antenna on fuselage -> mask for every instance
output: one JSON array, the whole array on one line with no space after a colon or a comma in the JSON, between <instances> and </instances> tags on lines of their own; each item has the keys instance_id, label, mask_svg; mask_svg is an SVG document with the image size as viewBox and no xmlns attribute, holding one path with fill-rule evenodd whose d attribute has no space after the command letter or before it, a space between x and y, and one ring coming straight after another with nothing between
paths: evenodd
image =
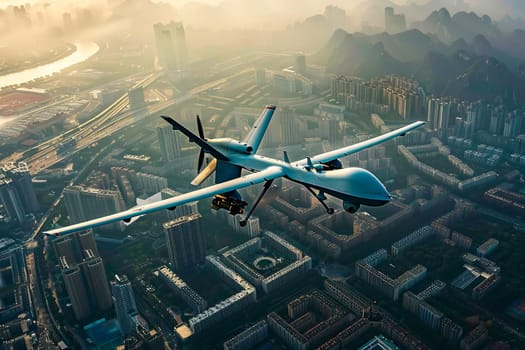
<instances>
[{"instance_id":1,"label":"antenna on fuselage","mask_svg":"<svg viewBox=\"0 0 525 350\"><path fill-rule=\"evenodd\" d=\"M312 161L310 157L306 157L307 162L307 166L306 164L305 169L309 171L314 168L313 162Z\"/></svg>"},{"instance_id":2,"label":"antenna on fuselage","mask_svg":"<svg viewBox=\"0 0 525 350\"><path fill-rule=\"evenodd\" d=\"M290 158L289 160L288 152L285 150L283 150L283 159L286 163L290 163Z\"/></svg>"}]
</instances>

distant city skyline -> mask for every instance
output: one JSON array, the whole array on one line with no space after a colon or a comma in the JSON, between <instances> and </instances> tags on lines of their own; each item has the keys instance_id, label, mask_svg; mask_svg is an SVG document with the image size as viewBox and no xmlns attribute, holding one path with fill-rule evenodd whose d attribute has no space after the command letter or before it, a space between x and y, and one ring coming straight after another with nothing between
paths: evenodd
<instances>
[{"instance_id":1,"label":"distant city skyline","mask_svg":"<svg viewBox=\"0 0 525 350\"><path fill-rule=\"evenodd\" d=\"M525 248L525 68L525 21L492 16L492 12L517 16L525 3L517 0L306 0L302 2L271 0L49 0L13 0L0 0L0 78L64 59L76 52L71 42L87 40L100 48L96 53L63 70L0 89L0 348L103 348L110 344L136 349L225 349L283 347L367 349L380 343L386 348L525 348L525 294L521 265ZM304 169L290 169L289 176L267 184L267 195L258 202L263 183L180 206L175 196L188 197L199 160L199 146L160 118L167 115L213 144L223 152L229 137L247 144L230 144L245 155L229 158L278 159L277 165L304 159ZM335 186L309 188L291 181L293 173L303 170L322 179L335 179L339 173L367 170L385 185L389 202L379 207L353 206L351 201L332 198ZM174 198L167 209L91 230L51 238L43 233L80 221L129 209L135 214L148 203ZM421 119L427 124L390 142L321 162L315 155L360 142L410 124ZM275 111L260 148L247 153L250 132L264 125L256 121L265 105L275 105ZM248 202L242 215L232 215L240 205L229 196ZM343 184L367 189L351 178ZM224 174L225 161L219 161L215 171ZM211 176L201 187L222 181ZM210 154L201 165L213 166ZM4 11L6 4L21 6Z\"/></svg>"}]
</instances>

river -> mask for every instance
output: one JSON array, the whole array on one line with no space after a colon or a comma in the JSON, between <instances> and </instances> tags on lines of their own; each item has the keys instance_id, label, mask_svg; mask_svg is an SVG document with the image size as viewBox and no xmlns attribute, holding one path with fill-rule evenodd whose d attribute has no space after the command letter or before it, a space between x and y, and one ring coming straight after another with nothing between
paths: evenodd
<instances>
[{"instance_id":1,"label":"river","mask_svg":"<svg viewBox=\"0 0 525 350\"><path fill-rule=\"evenodd\" d=\"M68 56L53 62L36 67L13 73L1 76L0 77L0 90L5 87L24 83L60 72L64 69L88 59L99 51L99 46L93 42L78 42L73 44L76 48L75 52Z\"/></svg>"}]
</instances>

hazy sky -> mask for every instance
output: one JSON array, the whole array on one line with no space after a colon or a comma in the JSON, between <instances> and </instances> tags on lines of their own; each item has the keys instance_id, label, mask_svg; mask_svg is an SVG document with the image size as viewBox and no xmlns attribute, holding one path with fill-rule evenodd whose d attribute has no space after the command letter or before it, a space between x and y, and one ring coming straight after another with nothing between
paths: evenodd
<instances>
[{"instance_id":1,"label":"hazy sky","mask_svg":"<svg viewBox=\"0 0 525 350\"><path fill-rule=\"evenodd\" d=\"M383 8L394 3L402 7L398 9L406 14L408 23L423 19L429 15L432 10L437 10L444 5L453 13L458 9L468 9L473 10L479 15L488 14L494 19L499 19L505 15L525 17L525 0L152 0L150 1L169 3L175 8L175 12L179 15L177 19L194 26L207 26L217 24L217 27L224 27L278 30L311 16L322 13L326 6L332 4L340 7L346 11L354 28L360 28L362 23L368 23L376 26L383 23ZM66 8L82 6L91 6L95 4L116 4L118 0L11 0L0 0L0 8L10 5L19 5L27 3L47 3L64 4Z\"/></svg>"}]
</instances>

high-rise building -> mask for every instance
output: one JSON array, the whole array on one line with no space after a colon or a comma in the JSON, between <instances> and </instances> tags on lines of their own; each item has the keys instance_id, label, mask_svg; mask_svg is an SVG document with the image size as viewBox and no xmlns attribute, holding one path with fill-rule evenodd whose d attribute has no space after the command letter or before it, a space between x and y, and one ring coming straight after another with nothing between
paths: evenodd
<instances>
[{"instance_id":1,"label":"high-rise building","mask_svg":"<svg viewBox=\"0 0 525 350\"><path fill-rule=\"evenodd\" d=\"M205 257L205 245L204 238L201 232L199 219L202 217L198 212L187 216L183 216L167 222L163 224L168 250L170 260L177 270L187 270L195 268L199 264L203 262Z\"/></svg>"},{"instance_id":2,"label":"high-rise building","mask_svg":"<svg viewBox=\"0 0 525 350\"><path fill-rule=\"evenodd\" d=\"M24 213L22 202L12 179L5 174L0 173L0 202L2 203L4 211L4 220L8 222L15 220L19 222L25 222L25 211Z\"/></svg>"},{"instance_id":3,"label":"high-rise building","mask_svg":"<svg viewBox=\"0 0 525 350\"><path fill-rule=\"evenodd\" d=\"M294 57L295 60L294 65L294 69L296 73L303 75L306 73L306 58L304 54L302 53L296 53Z\"/></svg>"},{"instance_id":4,"label":"high-rise building","mask_svg":"<svg viewBox=\"0 0 525 350\"><path fill-rule=\"evenodd\" d=\"M504 120L503 136L508 137L515 137L520 134L523 122L524 116L523 112L516 111L508 113Z\"/></svg>"},{"instance_id":5,"label":"high-rise building","mask_svg":"<svg viewBox=\"0 0 525 350\"><path fill-rule=\"evenodd\" d=\"M65 257L67 264L72 264L77 262L77 256L76 252L74 239L68 235L55 240L53 242L57 258Z\"/></svg>"},{"instance_id":6,"label":"high-rise building","mask_svg":"<svg viewBox=\"0 0 525 350\"><path fill-rule=\"evenodd\" d=\"M173 131L172 127L168 126L157 127L157 132L161 153L163 161L172 161L176 159L180 156L181 152L181 148L178 133Z\"/></svg>"},{"instance_id":7,"label":"high-rise building","mask_svg":"<svg viewBox=\"0 0 525 350\"><path fill-rule=\"evenodd\" d=\"M87 260L80 264L84 270L85 275L90 294L94 297L94 301L97 308L102 311L108 310L112 305L112 299L103 263L102 258L98 257L94 257Z\"/></svg>"},{"instance_id":8,"label":"high-rise building","mask_svg":"<svg viewBox=\"0 0 525 350\"><path fill-rule=\"evenodd\" d=\"M8 221L15 219L20 223L24 222L28 213L34 213L39 210L39 205L32 183L32 179L27 164L22 162L16 165L9 164L0 169L0 202L4 208L5 219Z\"/></svg>"},{"instance_id":9,"label":"high-rise building","mask_svg":"<svg viewBox=\"0 0 525 350\"><path fill-rule=\"evenodd\" d=\"M115 275L115 279L110 282L117 318L122 334L126 336L132 335L135 331L135 327L134 316L137 312L137 308L133 291L131 284L127 277L124 275Z\"/></svg>"},{"instance_id":10,"label":"high-rise building","mask_svg":"<svg viewBox=\"0 0 525 350\"><path fill-rule=\"evenodd\" d=\"M490 119L489 132L499 135L503 132L505 115L505 109L502 105L497 107L493 108Z\"/></svg>"},{"instance_id":11,"label":"high-rise building","mask_svg":"<svg viewBox=\"0 0 525 350\"><path fill-rule=\"evenodd\" d=\"M125 208L124 202L119 191L107 190L103 190L81 186L68 186L64 191L64 198L68 215L72 224L123 211ZM104 229L122 229L122 223L118 223L101 226Z\"/></svg>"},{"instance_id":12,"label":"high-rise building","mask_svg":"<svg viewBox=\"0 0 525 350\"><path fill-rule=\"evenodd\" d=\"M98 256L98 252L92 231L89 230L84 232L76 233L56 239L53 242L57 259L60 264L62 276L64 280L65 286L72 305L73 311L77 320L83 320L88 318L98 312L103 312L108 310L112 305L112 299L102 259Z\"/></svg>"},{"instance_id":13,"label":"high-rise building","mask_svg":"<svg viewBox=\"0 0 525 350\"><path fill-rule=\"evenodd\" d=\"M187 52L184 27L181 22L173 22L173 21L167 24L158 23L154 25L155 38L156 42L158 63L162 68L173 71L176 70L183 70L186 68L187 60Z\"/></svg>"},{"instance_id":14,"label":"high-rise building","mask_svg":"<svg viewBox=\"0 0 525 350\"><path fill-rule=\"evenodd\" d=\"M406 30L406 20L404 14L395 14L393 7L385 7L385 31L388 33L398 33Z\"/></svg>"},{"instance_id":15,"label":"high-rise building","mask_svg":"<svg viewBox=\"0 0 525 350\"><path fill-rule=\"evenodd\" d=\"M98 257L99 255L94 236L92 230L87 230L85 231L77 232L54 239L53 244L57 258L65 257L67 264L71 266L81 263L84 259L88 259L92 256Z\"/></svg>"},{"instance_id":16,"label":"high-rise building","mask_svg":"<svg viewBox=\"0 0 525 350\"><path fill-rule=\"evenodd\" d=\"M79 266L72 267L67 267L62 270L62 275L75 317L78 320L82 320L88 318L91 314L92 310L88 291L85 287L83 276Z\"/></svg>"},{"instance_id":17,"label":"high-rise building","mask_svg":"<svg viewBox=\"0 0 525 350\"><path fill-rule=\"evenodd\" d=\"M279 109L279 116L278 116L281 128L281 145L285 146L295 144L298 138L296 129L294 125L295 117L295 111L287 106L285 106Z\"/></svg>"}]
</instances>

